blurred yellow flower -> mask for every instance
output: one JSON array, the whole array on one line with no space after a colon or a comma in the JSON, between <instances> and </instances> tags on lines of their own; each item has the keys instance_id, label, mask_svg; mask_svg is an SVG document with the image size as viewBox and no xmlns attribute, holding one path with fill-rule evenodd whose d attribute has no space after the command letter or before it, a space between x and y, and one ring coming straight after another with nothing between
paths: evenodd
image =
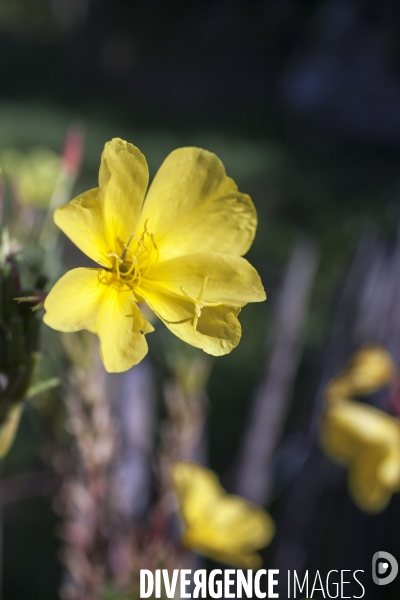
<instances>
[{"instance_id":1,"label":"blurred yellow flower","mask_svg":"<svg viewBox=\"0 0 400 600\"><path fill-rule=\"evenodd\" d=\"M394 492L400 490L400 424L397 419L373 407L351 400L351 397L366 395L374 392L390 382L395 373L395 366L389 353L380 344L367 344L354 355L345 370L328 384L325 391L326 406L321 426L321 443L326 452L335 460L349 467L349 483L350 493L359 507L368 512L378 512L384 509Z\"/></svg>"},{"instance_id":2,"label":"blurred yellow flower","mask_svg":"<svg viewBox=\"0 0 400 600\"><path fill-rule=\"evenodd\" d=\"M148 182L148 168L145 158L136 147L120 139L114 139L104 146L99 175L99 187L86 192L56 211L54 217L56 224L83 252L98 264L101 268L80 268L70 271L55 284L45 301L45 322L55 329L66 332L87 329L99 336L101 356L106 369L111 372L123 371L138 363L147 354L147 343L144 335L154 329L140 313L137 303L146 302L171 331L184 341L213 355L222 355L229 352L240 342L241 330L237 316L245 303L265 300L265 293L257 272L242 256L249 248L254 237L257 223L256 213L250 197L240 193L233 180L227 177L222 163L214 154L198 148L179 148L169 155L154 178L142 209L142 204Z\"/></svg>"},{"instance_id":3,"label":"blurred yellow flower","mask_svg":"<svg viewBox=\"0 0 400 600\"><path fill-rule=\"evenodd\" d=\"M323 418L321 433L321 440L323 448L333 459L349 467L349 485L350 491L357 505L363 510L369 512L378 512L384 509L388 503L393 493L400 490L400 424L398 420L370 406L357 402L348 400L328 405Z\"/></svg>"},{"instance_id":4,"label":"blurred yellow flower","mask_svg":"<svg viewBox=\"0 0 400 600\"><path fill-rule=\"evenodd\" d=\"M172 466L171 475L181 517L183 521L183 542L187 547L215 560L238 567L256 569L262 565L261 557L255 551L269 544L274 534L275 526L270 516L260 508L235 495L228 495L220 485L217 477L212 471L192 462L177 462Z\"/></svg>"},{"instance_id":5,"label":"blurred yellow flower","mask_svg":"<svg viewBox=\"0 0 400 600\"><path fill-rule=\"evenodd\" d=\"M334 401L337 399L350 398L355 396L366 395L374 392L390 382L395 372L395 366L389 353L381 345L372 343L366 345L362 348L353 356L345 370L328 384L325 391L325 397L327 401Z\"/></svg>"}]
</instances>

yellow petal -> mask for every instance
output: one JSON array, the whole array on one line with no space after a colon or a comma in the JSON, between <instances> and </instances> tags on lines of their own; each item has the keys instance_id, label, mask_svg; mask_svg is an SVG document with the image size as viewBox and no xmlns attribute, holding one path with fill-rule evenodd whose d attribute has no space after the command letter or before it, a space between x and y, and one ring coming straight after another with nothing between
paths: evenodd
<instances>
[{"instance_id":1,"label":"yellow petal","mask_svg":"<svg viewBox=\"0 0 400 600\"><path fill-rule=\"evenodd\" d=\"M321 437L322 445L331 457L349 465L349 482L350 490L355 501L364 511L377 512L383 509L389 501L392 493L400 489L400 425L396 419L370 406L351 401L342 401L328 406L322 424Z\"/></svg>"},{"instance_id":2,"label":"yellow petal","mask_svg":"<svg viewBox=\"0 0 400 600\"><path fill-rule=\"evenodd\" d=\"M103 206L103 213L108 242L112 252L120 254L123 250L123 244L127 244L130 237L136 230L142 205L148 182L148 166L145 158L136 146L117 138L105 144L102 155L99 176L99 182Z\"/></svg>"},{"instance_id":3,"label":"yellow petal","mask_svg":"<svg viewBox=\"0 0 400 600\"><path fill-rule=\"evenodd\" d=\"M210 508L218 497L224 492L219 483L217 476L211 470L201 467L198 463L187 461L180 461L173 464L171 470L171 476L178 502L182 510L184 521L190 527L196 525L202 517Z\"/></svg>"},{"instance_id":4,"label":"yellow petal","mask_svg":"<svg viewBox=\"0 0 400 600\"><path fill-rule=\"evenodd\" d=\"M97 319L106 294L106 286L101 282L104 271L97 269L77 268L66 273L53 287L46 298L44 305L45 310L44 321L47 325L59 331L68 332L78 331L84 329L95 332L97 327Z\"/></svg>"},{"instance_id":5,"label":"yellow petal","mask_svg":"<svg viewBox=\"0 0 400 600\"><path fill-rule=\"evenodd\" d=\"M350 362L347 370L347 374L351 384L354 395L360 395L369 394L379 389L390 382L395 372L395 367L390 354L381 346L377 344L368 344L355 354Z\"/></svg>"},{"instance_id":6,"label":"yellow petal","mask_svg":"<svg viewBox=\"0 0 400 600\"><path fill-rule=\"evenodd\" d=\"M215 154L199 148L188 147L175 150L167 157L153 180L146 198L137 232L140 236L147 218L149 231L153 232L163 260L176 256L200 251L217 252L238 255L242 255L247 252L254 238L257 224L256 212L250 197L239 192L233 180L227 177L222 163Z\"/></svg>"},{"instance_id":7,"label":"yellow petal","mask_svg":"<svg viewBox=\"0 0 400 600\"><path fill-rule=\"evenodd\" d=\"M378 478L383 485L389 489L395 490L400 489L400 434L395 442L389 442L388 446L386 450L384 459L381 461L378 473Z\"/></svg>"},{"instance_id":8,"label":"yellow petal","mask_svg":"<svg viewBox=\"0 0 400 600\"><path fill-rule=\"evenodd\" d=\"M118 372L126 370L141 360L147 352L147 345L144 334L153 331L153 327L143 318L135 302L131 290L124 285L112 280L110 274L104 270L79 268L70 271L57 282L50 292L45 301L44 307L46 311L44 322L54 329L67 332L85 329L97 334L100 339L100 351L106 370L110 372Z\"/></svg>"},{"instance_id":9,"label":"yellow petal","mask_svg":"<svg viewBox=\"0 0 400 600\"><path fill-rule=\"evenodd\" d=\"M237 317L241 308L220 306L216 307L204 307L199 318L196 331L193 327L193 322L195 314L194 304L190 301L168 291L158 290L154 287L142 285L140 292L152 310L176 336L193 346L200 348L209 354L216 356L227 354L238 345L241 335L241 328Z\"/></svg>"},{"instance_id":10,"label":"yellow petal","mask_svg":"<svg viewBox=\"0 0 400 600\"><path fill-rule=\"evenodd\" d=\"M56 224L71 240L78 248L93 260L99 264L107 267L110 263L108 255L111 251L107 241L99 189L95 188L84 193L55 211L54 216L54 220Z\"/></svg>"},{"instance_id":11,"label":"yellow petal","mask_svg":"<svg viewBox=\"0 0 400 600\"><path fill-rule=\"evenodd\" d=\"M260 508L253 505L242 498L236 496L224 494L215 505L209 519L209 537L215 547L220 548L226 548L229 544L229 551L235 554L242 554L263 547L269 543L273 536L274 530L274 525L270 516Z\"/></svg>"},{"instance_id":12,"label":"yellow petal","mask_svg":"<svg viewBox=\"0 0 400 600\"><path fill-rule=\"evenodd\" d=\"M141 283L139 292L156 314L174 334L184 341L209 353L216 356L229 353L240 342L241 330L237 317L240 307L248 302L265 300L265 293L258 275L254 268L243 258L215 253L199 253L174 258L154 265ZM201 316L195 322L196 310L201 310Z\"/></svg>"},{"instance_id":13,"label":"yellow petal","mask_svg":"<svg viewBox=\"0 0 400 600\"><path fill-rule=\"evenodd\" d=\"M146 281L143 285L149 286L154 285L184 297L187 295L193 298L197 298L202 295L201 300L211 303L220 303L225 305L241 307L250 302L257 302L265 300L266 296L259 275L245 258L224 254L202 252L178 257L155 264L146 276Z\"/></svg>"},{"instance_id":14,"label":"yellow petal","mask_svg":"<svg viewBox=\"0 0 400 600\"><path fill-rule=\"evenodd\" d=\"M148 349L144 334L153 331L153 327L144 319L133 299L133 293L109 286L107 290L107 296L99 316L96 333L98 333L100 340L100 352L105 367L108 372L124 372L141 361L147 353Z\"/></svg>"},{"instance_id":15,"label":"yellow petal","mask_svg":"<svg viewBox=\"0 0 400 600\"><path fill-rule=\"evenodd\" d=\"M130 236L136 229L144 196L148 181L148 168L145 158L135 146L119 139L114 139L106 144L102 156L99 177L99 187L84 193L55 211L54 219L58 227L88 256L101 265L106 266L110 265L109 253L113 252L119 254L123 253L123 244L128 243Z\"/></svg>"},{"instance_id":16,"label":"yellow petal","mask_svg":"<svg viewBox=\"0 0 400 600\"><path fill-rule=\"evenodd\" d=\"M19 403L11 408L7 416L6 420L0 427L0 458L3 458L8 452L15 438L22 413L23 409L23 404Z\"/></svg>"},{"instance_id":17,"label":"yellow petal","mask_svg":"<svg viewBox=\"0 0 400 600\"><path fill-rule=\"evenodd\" d=\"M254 551L269 543L274 533L274 523L268 514L260 508L253 505L242 498L226 494L214 473L195 463L187 462L179 462L174 464L171 473L176 495L185 526L183 541L185 545L211 558L236 566L248 568L255 568L261 565L261 558Z\"/></svg>"},{"instance_id":18,"label":"yellow petal","mask_svg":"<svg viewBox=\"0 0 400 600\"><path fill-rule=\"evenodd\" d=\"M388 448L400 441L400 426L397 420L383 412L370 406L353 401L343 401L327 408L323 422L322 433L324 443L330 448L333 454L353 454L360 443L367 447L383 444Z\"/></svg>"},{"instance_id":19,"label":"yellow petal","mask_svg":"<svg viewBox=\"0 0 400 600\"><path fill-rule=\"evenodd\" d=\"M320 438L322 446L329 456L336 461L347 464L358 451L359 445L356 411L351 411L353 403L341 401L336 404L330 405L326 409L321 423Z\"/></svg>"},{"instance_id":20,"label":"yellow petal","mask_svg":"<svg viewBox=\"0 0 400 600\"><path fill-rule=\"evenodd\" d=\"M378 344L367 344L353 356L344 372L330 382L326 388L325 396L328 401L334 401L337 399L369 394L374 392L390 382L395 372L395 367L392 359L389 353L383 347Z\"/></svg>"},{"instance_id":21,"label":"yellow petal","mask_svg":"<svg viewBox=\"0 0 400 600\"><path fill-rule=\"evenodd\" d=\"M362 457L352 463L349 474L349 485L350 491L357 505L363 510L367 512L379 512L385 508L389 502L392 494L395 490L382 484L379 477L380 464L383 459L383 452L376 448L368 449L364 448Z\"/></svg>"}]
</instances>

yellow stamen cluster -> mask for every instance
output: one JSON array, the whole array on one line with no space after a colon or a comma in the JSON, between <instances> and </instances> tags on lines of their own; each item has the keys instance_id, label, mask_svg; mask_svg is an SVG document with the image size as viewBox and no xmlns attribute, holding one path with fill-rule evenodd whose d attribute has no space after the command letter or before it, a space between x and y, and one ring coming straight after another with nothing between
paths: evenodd
<instances>
[{"instance_id":1,"label":"yellow stamen cluster","mask_svg":"<svg viewBox=\"0 0 400 600\"><path fill-rule=\"evenodd\" d=\"M146 220L143 233L140 238L132 233L127 243L122 245L124 249L121 255L112 252L107 255L115 260L112 271L116 276L117 280L127 284L131 290L133 285L139 288L142 278L146 276L152 264L158 263L159 253L158 247L155 241L154 234L147 229L147 220ZM194 304L193 330L197 330L197 326L204 307L214 307L221 306L221 303L213 303L205 301L203 297L209 278L208 272L204 278L198 297L191 297L181 285L180 290L187 299ZM138 244L135 252L130 248L133 239ZM151 240L151 246L145 243L146 236ZM153 248L156 252L156 256L155 261L152 260ZM180 323L187 321L186 319L178 322Z\"/></svg>"},{"instance_id":2,"label":"yellow stamen cluster","mask_svg":"<svg viewBox=\"0 0 400 600\"><path fill-rule=\"evenodd\" d=\"M120 256L115 253L110 252L107 256L115 259L114 267L112 271L116 276L116 278L126 284L131 288L133 285L140 286L143 277L147 275L151 265L158 261L159 251L153 233L148 231L146 220L143 233L140 238L132 233L127 244L123 244L124 250ZM135 252L130 248L133 239L138 244ZM152 246L146 245L145 240L147 235L150 239ZM156 256L155 261L152 261L153 248L156 252Z\"/></svg>"}]
</instances>

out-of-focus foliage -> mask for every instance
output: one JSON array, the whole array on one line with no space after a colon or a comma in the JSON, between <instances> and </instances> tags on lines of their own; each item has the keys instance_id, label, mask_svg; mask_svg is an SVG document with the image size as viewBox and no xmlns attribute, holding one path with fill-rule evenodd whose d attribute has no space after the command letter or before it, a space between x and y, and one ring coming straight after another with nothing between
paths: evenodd
<instances>
[{"instance_id":1,"label":"out-of-focus foliage","mask_svg":"<svg viewBox=\"0 0 400 600\"><path fill-rule=\"evenodd\" d=\"M35 0L0 0L0 30L12 31L17 34L22 34L34 37L38 36L47 40L56 39L63 31L80 23L87 10L88 4L88 0L81 0L80 2L65 0L40 0L39 2Z\"/></svg>"},{"instance_id":2,"label":"out-of-focus foliage","mask_svg":"<svg viewBox=\"0 0 400 600\"><path fill-rule=\"evenodd\" d=\"M23 408L22 403L19 403L8 411L6 418L2 425L0 427L0 459L4 457L7 453L11 446L14 440L20 420Z\"/></svg>"},{"instance_id":3,"label":"out-of-focus foliage","mask_svg":"<svg viewBox=\"0 0 400 600\"><path fill-rule=\"evenodd\" d=\"M1 455L5 454L12 442L21 416L21 403L27 396L29 387L33 379L34 369L38 359L38 350L40 321L32 311L30 305L18 302L17 298L28 296L33 292L22 290L20 276L16 256L19 250L15 242L11 240L7 230L3 229L1 233L0 262L0 362L1 385L0 392L0 424L3 428L0 434ZM41 278L37 280L36 291L43 287L45 279Z\"/></svg>"},{"instance_id":4,"label":"out-of-focus foliage","mask_svg":"<svg viewBox=\"0 0 400 600\"><path fill-rule=\"evenodd\" d=\"M40 147L36 148L32 148L27 155L17 150L10 149L5 151L0 156L0 164L6 177L14 188L17 199L24 205L31 205L40 208L47 208L55 187L60 168L60 157L53 151L46 147Z\"/></svg>"}]
</instances>

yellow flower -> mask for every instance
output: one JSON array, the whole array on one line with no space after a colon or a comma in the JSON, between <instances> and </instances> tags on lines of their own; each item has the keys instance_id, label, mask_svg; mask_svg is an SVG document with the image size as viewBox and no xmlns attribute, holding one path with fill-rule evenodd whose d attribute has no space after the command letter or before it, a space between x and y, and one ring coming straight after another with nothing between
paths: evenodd
<instances>
[{"instance_id":1,"label":"yellow flower","mask_svg":"<svg viewBox=\"0 0 400 600\"><path fill-rule=\"evenodd\" d=\"M169 155L154 178L142 209L142 204L148 182L148 168L145 158L135 146L119 139L115 139L105 145L99 173L99 187L84 193L55 212L54 221L70 239L101 267L74 269L62 277L51 290L45 302L45 322L55 329L66 332L87 329L99 336L101 355L106 369L111 372L123 371L138 363L147 354L147 343L144 335L154 329L141 315L137 303L145 301L170 330L181 339L213 355L222 355L229 352L240 342L241 330L237 317L245 303L265 300L265 294L258 273L242 256L250 247L256 231L256 212L249 196L240 193L233 180L227 177L222 163L214 154L198 148L179 148Z\"/></svg>"},{"instance_id":2,"label":"yellow flower","mask_svg":"<svg viewBox=\"0 0 400 600\"><path fill-rule=\"evenodd\" d=\"M362 510L369 512L380 512L387 505L393 492L400 490L400 424L398 420L373 407L349 400L351 396L365 395L376 391L390 382L395 372L395 366L389 353L379 344L367 344L353 356L345 370L328 384L325 391L326 406L321 429L321 443L327 453L335 460L349 467L349 489L356 503Z\"/></svg>"},{"instance_id":3,"label":"yellow flower","mask_svg":"<svg viewBox=\"0 0 400 600\"><path fill-rule=\"evenodd\" d=\"M261 566L261 557L255 551L267 545L274 535L275 526L270 516L263 510L240 497L227 494L220 485L217 476L211 471L193 462L178 462L173 465L171 475L184 528L183 535L183 542L187 547L215 560L238 567L255 569Z\"/></svg>"},{"instance_id":4,"label":"yellow flower","mask_svg":"<svg viewBox=\"0 0 400 600\"><path fill-rule=\"evenodd\" d=\"M338 399L348 398L361 395L366 395L374 392L390 382L395 372L395 367L392 359L389 353L381 345L372 343L366 345L353 356L345 370L328 384L325 391L325 397L327 401L334 401Z\"/></svg>"},{"instance_id":5,"label":"yellow flower","mask_svg":"<svg viewBox=\"0 0 400 600\"><path fill-rule=\"evenodd\" d=\"M393 493L400 490L400 424L398 420L372 407L353 401L341 401L328 405L323 419L321 433L321 441L325 450L332 458L349 467L349 485L350 491L357 505L363 510L369 512L378 512L384 509L388 503Z\"/></svg>"}]
</instances>

